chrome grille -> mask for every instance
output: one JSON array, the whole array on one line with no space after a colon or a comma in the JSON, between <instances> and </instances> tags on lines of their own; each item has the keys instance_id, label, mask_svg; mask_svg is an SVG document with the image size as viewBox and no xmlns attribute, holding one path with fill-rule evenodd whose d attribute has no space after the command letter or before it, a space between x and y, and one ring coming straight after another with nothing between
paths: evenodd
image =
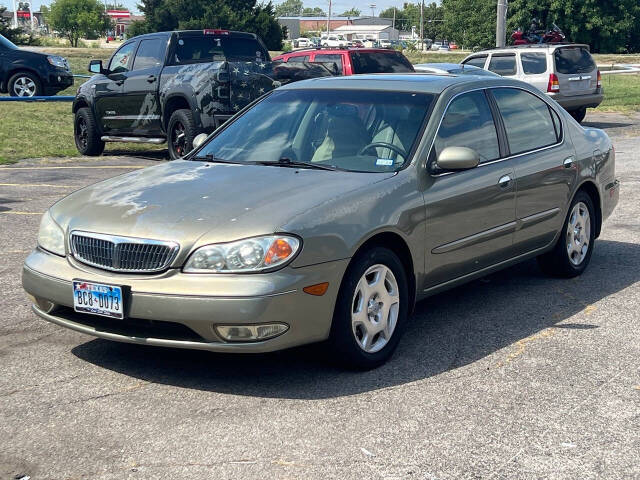
<instances>
[{"instance_id":1,"label":"chrome grille","mask_svg":"<svg viewBox=\"0 0 640 480\"><path fill-rule=\"evenodd\" d=\"M71 236L71 246L74 257L82 263L112 271L145 273L161 271L169 267L178 252L179 247L176 243L130 237L125 237L77 231L72 231Z\"/></svg>"}]
</instances>

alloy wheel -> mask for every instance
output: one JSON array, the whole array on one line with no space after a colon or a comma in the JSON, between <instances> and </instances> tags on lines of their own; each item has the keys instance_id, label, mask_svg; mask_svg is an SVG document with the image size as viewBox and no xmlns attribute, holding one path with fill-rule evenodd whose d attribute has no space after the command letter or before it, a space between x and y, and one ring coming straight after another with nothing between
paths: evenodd
<instances>
[{"instance_id":1,"label":"alloy wheel","mask_svg":"<svg viewBox=\"0 0 640 480\"><path fill-rule=\"evenodd\" d=\"M367 353L374 353L380 351L391 339L398 320L400 300L398 283L393 273L386 265L377 264L368 268L357 283L352 302L351 315L352 331L359 347Z\"/></svg>"},{"instance_id":2,"label":"alloy wheel","mask_svg":"<svg viewBox=\"0 0 640 480\"><path fill-rule=\"evenodd\" d=\"M87 147L88 141L88 129L86 120L84 118L80 117L77 122L77 129L76 134L79 145L81 147L84 149Z\"/></svg>"},{"instance_id":3,"label":"alloy wheel","mask_svg":"<svg viewBox=\"0 0 640 480\"><path fill-rule=\"evenodd\" d=\"M185 138L186 134L184 125L179 121L174 124L171 135L172 146L174 151L178 157L182 157L185 152L186 142Z\"/></svg>"},{"instance_id":4,"label":"alloy wheel","mask_svg":"<svg viewBox=\"0 0 640 480\"><path fill-rule=\"evenodd\" d=\"M591 229L590 220L590 214L587 205L582 202L578 202L573 208L569 216L566 231L566 238L567 254L571 263L575 266L579 266L584 260L589 250Z\"/></svg>"},{"instance_id":5,"label":"alloy wheel","mask_svg":"<svg viewBox=\"0 0 640 480\"><path fill-rule=\"evenodd\" d=\"M36 85L34 81L30 78L26 76L18 77L14 83L13 88L15 95L21 97L31 97L35 95L36 89Z\"/></svg>"}]
</instances>

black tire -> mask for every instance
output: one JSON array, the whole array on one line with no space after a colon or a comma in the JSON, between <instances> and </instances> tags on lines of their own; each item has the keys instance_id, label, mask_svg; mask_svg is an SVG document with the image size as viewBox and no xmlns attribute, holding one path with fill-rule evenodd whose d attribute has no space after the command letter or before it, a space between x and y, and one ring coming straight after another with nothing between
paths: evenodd
<instances>
[{"instance_id":1,"label":"black tire","mask_svg":"<svg viewBox=\"0 0 640 480\"><path fill-rule=\"evenodd\" d=\"M574 110L569 112L572 117L579 123L581 123L584 119L586 115L586 108L582 108L578 110Z\"/></svg>"},{"instance_id":2,"label":"black tire","mask_svg":"<svg viewBox=\"0 0 640 480\"><path fill-rule=\"evenodd\" d=\"M43 93L41 82L39 78L36 74L29 72L17 72L9 79L8 86L8 92L10 96L16 97L25 96L23 97L39 96Z\"/></svg>"},{"instance_id":3,"label":"black tire","mask_svg":"<svg viewBox=\"0 0 640 480\"><path fill-rule=\"evenodd\" d=\"M335 354L335 359L343 366L351 369L368 370L380 366L390 358L397 346L405 326L409 308L408 284L404 267L396 254L386 248L375 247L357 256L347 270L343 278L335 308L328 345ZM367 352L359 345L356 331L357 327L352 326L352 313L357 303L363 305L368 303L366 299L362 299L362 304L357 297L356 289L360 280L370 268L380 264L386 267L393 273L398 287L398 314L395 326L385 344L379 351ZM372 343L378 337L382 333L372 336ZM371 319L368 309L366 319Z\"/></svg>"},{"instance_id":4,"label":"black tire","mask_svg":"<svg viewBox=\"0 0 640 480\"><path fill-rule=\"evenodd\" d=\"M188 109L180 109L173 112L169 120L167 128L167 140L169 153L171 160L179 159L185 155L193 149L193 141L199 132L195 125L192 112Z\"/></svg>"},{"instance_id":5,"label":"black tire","mask_svg":"<svg viewBox=\"0 0 640 480\"><path fill-rule=\"evenodd\" d=\"M100 136L95 119L91 111L88 107L82 107L76 112L74 122L74 137L76 146L78 150L82 155L91 156L98 156L103 153L105 146L105 142L101 141Z\"/></svg>"},{"instance_id":6,"label":"black tire","mask_svg":"<svg viewBox=\"0 0 640 480\"><path fill-rule=\"evenodd\" d=\"M541 268L546 274L558 277L571 278L582 274L589 264L593 250L595 238L596 224L596 220L593 203L590 196L585 191L579 191L574 198L570 206L559 237L553 250L538 257L538 262ZM574 208L579 204L585 205L589 218L589 224L588 245L583 258L579 255L573 255L574 261L571 260L572 256L569 245L573 247L576 243L575 239L576 237L574 228L574 234L570 235L570 221L574 212ZM580 233L584 233L584 228L580 228ZM574 262L582 258L578 264ZM585 239L587 236L583 235L581 238Z\"/></svg>"}]
</instances>

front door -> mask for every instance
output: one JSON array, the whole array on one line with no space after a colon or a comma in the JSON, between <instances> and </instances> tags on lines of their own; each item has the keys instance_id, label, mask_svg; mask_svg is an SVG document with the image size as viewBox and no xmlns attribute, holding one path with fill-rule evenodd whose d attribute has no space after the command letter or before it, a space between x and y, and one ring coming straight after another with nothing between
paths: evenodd
<instances>
[{"instance_id":1,"label":"front door","mask_svg":"<svg viewBox=\"0 0 640 480\"><path fill-rule=\"evenodd\" d=\"M141 40L135 56L132 69L124 74L124 82L122 94L125 102L122 106L121 116L125 117L125 126L127 133L133 136L153 136L162 134L161 123L161 111L158 96L158 87L162 70L164 64L167 45L167 37L158 37Z\"/></svg>"},{"instance_id":2,"label":"front door","mask_svg":"<svg viewBox=\"0 0 640 480\"><path fill-rule=\"evenodd\" d=\"M450 104L442 120L430 155L429 166L430 173L424 194L427 220L426 243L426 289L475 272L510 258L513 253L513 237L515 229L516 182L512 161L504 158L504 147L499 144L496 124L485 92L481 90L458 95ZM480 157L480 165L473 169L458 171L442 171L437 168L437 155L445 148L452 146L473 148Z\"/></svg>"},{"instance_id":3,"label":"front door","mask_svg":"<svg viewBox=\"0 0 640 480\"><path fill-rule=\"evenodd\" d=\"M96 116L100 121L103 133L108 135L113 134L118 134L126 129L126 117L122 114L125 109L126 102L122 95L125 73L129 71L133 62L133 58L137 42L133 41L122 46L112 57L104 75L94 81L91 86L94 91L94 97Z\"/></svg>"}]
</instances>

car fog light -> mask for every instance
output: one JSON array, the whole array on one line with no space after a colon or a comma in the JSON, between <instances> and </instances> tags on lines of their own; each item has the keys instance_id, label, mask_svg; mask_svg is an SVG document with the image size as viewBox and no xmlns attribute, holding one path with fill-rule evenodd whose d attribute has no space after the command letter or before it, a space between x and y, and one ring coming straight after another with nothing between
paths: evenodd
<instances>
[{"instance_id":1,"label":"car fog light","mask_svg":"<svg viewBox=\"0 0 640 480\"><path fill-rule=\"evenodd\" d=\"M284 333L289 329L288 325L276 323L277 324L247 325L219 325L215 327L218 334L227 341L234 341L238 342L247 341L257 341L264 340L275 337Z\"/></svg>"}]
</instances>

